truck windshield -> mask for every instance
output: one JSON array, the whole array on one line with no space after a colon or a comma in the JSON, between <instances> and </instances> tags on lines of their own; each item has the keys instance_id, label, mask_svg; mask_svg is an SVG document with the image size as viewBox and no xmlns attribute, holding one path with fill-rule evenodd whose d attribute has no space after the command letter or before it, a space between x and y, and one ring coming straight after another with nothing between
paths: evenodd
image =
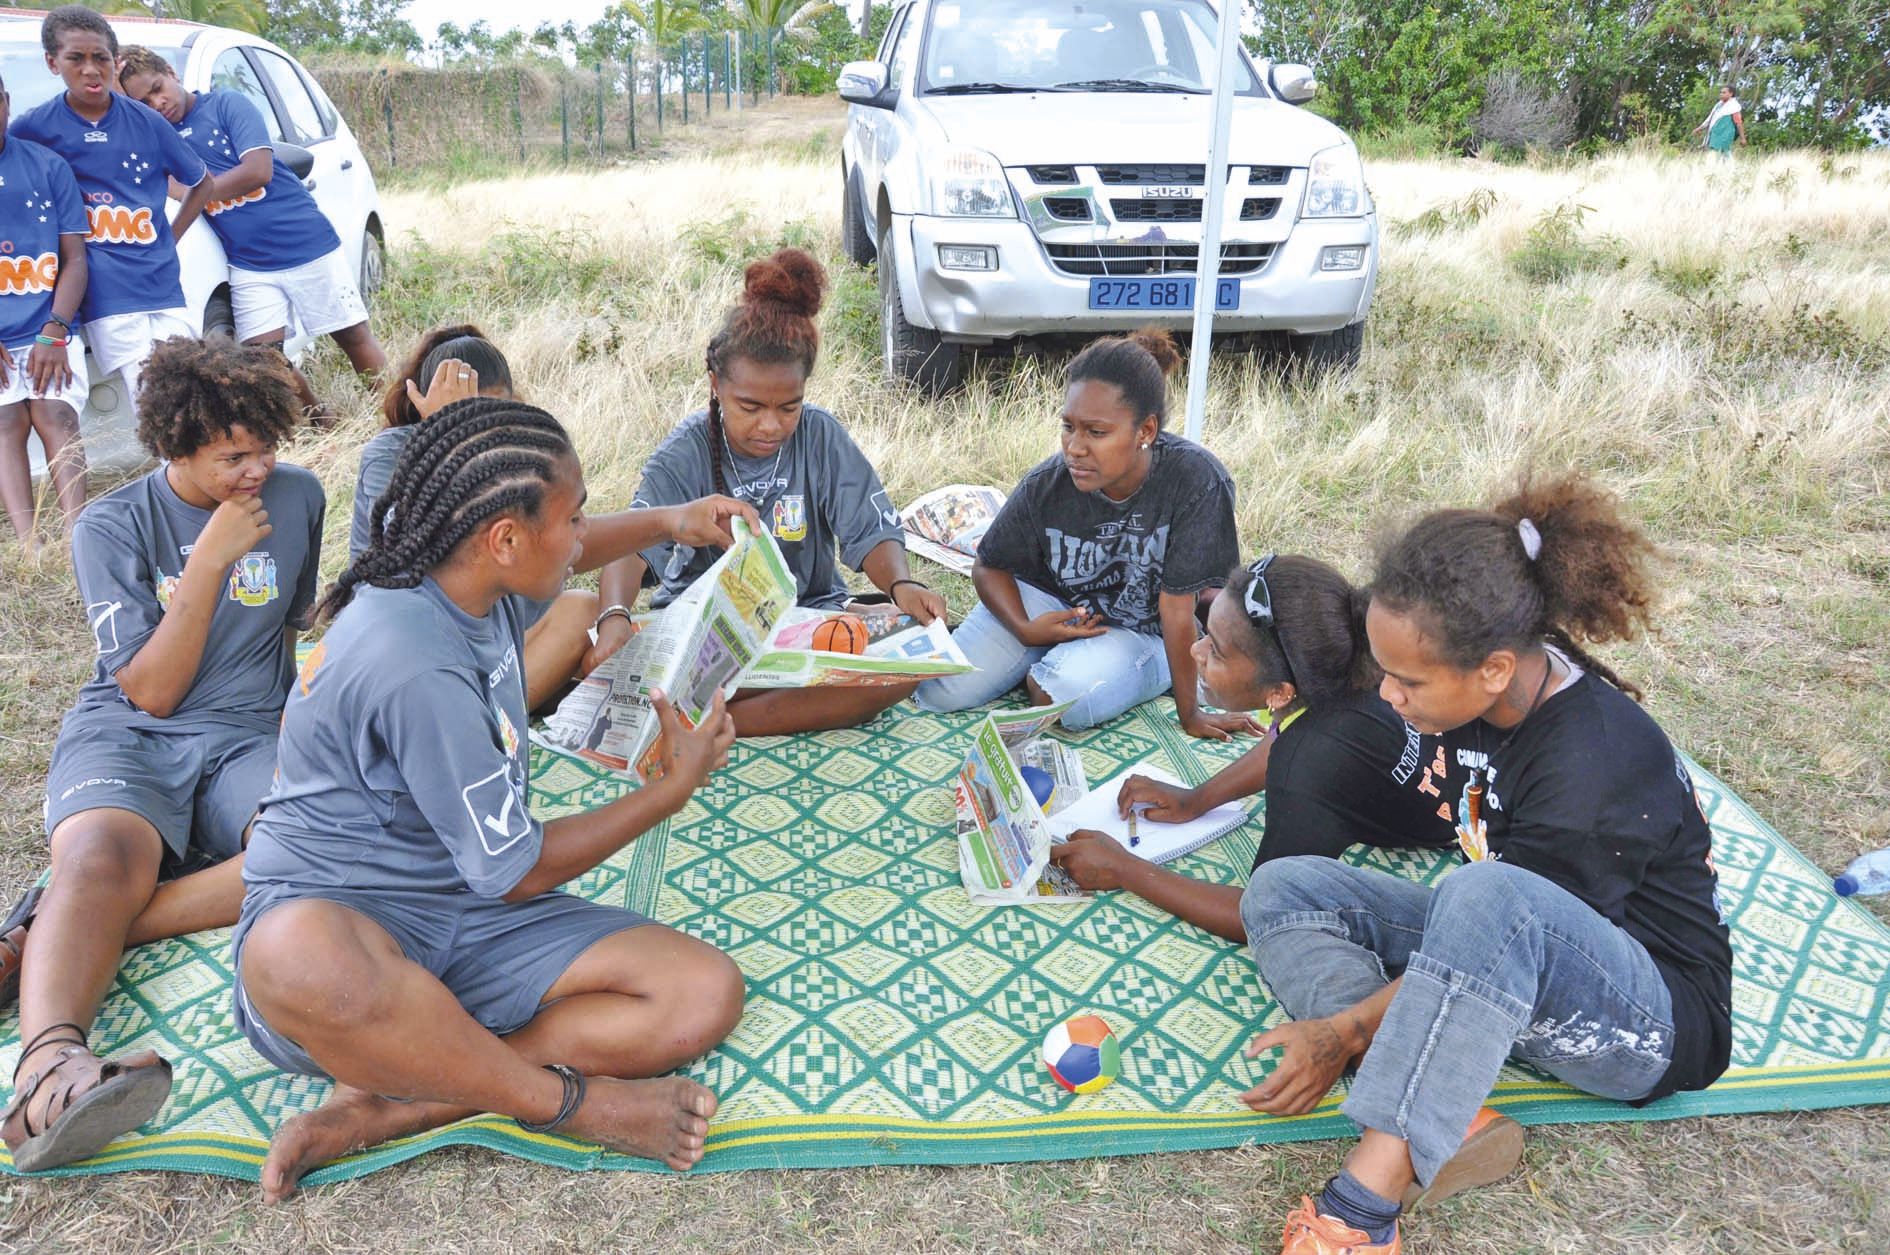
<instances>
[{"instance_id":1,"label":"truck windshield","mask_svg":"<svg viewBox=\"0 0 1890 1255\"><path fill-rule=\"evenodd\" d=\"M923 89L926 93L958 95L1023 91L1208 92L1215 69L1216 14L1204 0L940 0L932 5L923 63ZM1250 96L1261 91L1244 57L1238 63L1236 91Z\"/></svg>"}]
</instances>

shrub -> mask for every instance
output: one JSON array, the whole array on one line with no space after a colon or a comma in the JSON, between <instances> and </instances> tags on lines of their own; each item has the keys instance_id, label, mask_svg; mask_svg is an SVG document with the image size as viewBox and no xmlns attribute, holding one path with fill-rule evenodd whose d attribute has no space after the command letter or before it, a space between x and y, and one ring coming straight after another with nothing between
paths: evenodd
<instances>
[{"instance_id":1,"label":"shrub","mask_svg":"<svg viewBox=\"0 0 1890 1255\"><path fill-rule=\"evenodd\" d=\"M1478 145L1513 151L1566 149L1576 137L1575 104L1566 94L1551 95L1531 85L1514 68L1492 71L1487 77L1483 104L1470 126Z\"/></svg>"},{"instance_id":2,"label":"shrub","mask_svg":"<svg viewBox=\"0 0 1890 1255\"><path fill-rule=\"evenodd\" d=\"M1519 274L1533 282L1545 284L1560 281L1581 273L1621 269L1627 264L1621 242L1610 235L1587 239L1582 236L1581 227L1592 208L1571 202L1543 214L1531 228L1523 244L1510 255L1510 264Z\"/></svg>"}]
</instances>

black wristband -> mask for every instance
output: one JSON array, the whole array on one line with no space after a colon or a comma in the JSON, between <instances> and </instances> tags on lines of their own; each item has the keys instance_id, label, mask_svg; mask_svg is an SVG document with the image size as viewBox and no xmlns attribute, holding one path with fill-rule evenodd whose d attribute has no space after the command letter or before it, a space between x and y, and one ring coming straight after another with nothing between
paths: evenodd
<instances>
[{"instance_id":1,"label":"black wristband","mask_svg":"<svg viewBox=\"0 0 1890 1255\"><path fill-rule=\"evenodd\" d=\"M548 1121L539 1124L519 1119L519 1127L526 1132L538 1134L553 1132L574 1116L581 1105L585 1095L585 1077L573 1068L560 1064L548 1064L545 1069L559 1076L563 1084L563 1094L559 1111Z\"/></svg>"},{"instance_id":2,"label":"black wristband","mask_svg":"<svg viewBox=\"0 0 1890 1255\"><path fill-rule=\"evenodd\" d=\"M888 588L888 596L895 596L899 586L906 584L910 584L921 588L930 591L929 586L920 581L910 578L895 579Z\"/></svg>"}]
</instances>

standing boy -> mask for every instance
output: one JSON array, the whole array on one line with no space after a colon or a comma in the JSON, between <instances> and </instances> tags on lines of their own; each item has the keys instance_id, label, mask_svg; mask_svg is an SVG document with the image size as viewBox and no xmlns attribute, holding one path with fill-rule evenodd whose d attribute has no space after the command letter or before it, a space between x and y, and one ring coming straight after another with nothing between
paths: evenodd
<instances>
[{"instance_id":1,"label":"standing boy","mask_svg":"<svg viewBox=\"0 0 1890 1255\"><path fill-rule=\"evenodd\" d=\"M197 323L185 308L174 239L188 229L211 199L211 180L207 168L161 117L144 105L113 93L118 43L107 20L81 5L67 5L51 12L42 23L42 43L49 69L64 80L67 91L12 121L12 135L40 143L65 159L75 176L87 208L89 279L80 311L86 339L101 377L122 371L127 395L136 403L141 372L156 343L174 335L197 335ZM165 213L170 178L188 188L173 225Z\"/></svg>"},{"instance_id":2,"label":"standing boy","mask_svg":"<svg viewBox=\"0 0 1890 1255\"><path fill-rule=\"evenodd\" d=\"M229 263L231 298L238 340L281 348L295 319L310 336L330 335L360 375L375 375L385 368L386 356L369 329L367 312L336 233L304 185L275 153L253 102L233 91L188 92L167 60L144 46L125 47L119 66L121 91L160 114L204 161L213 178L212 200L205 210L205 220L223 244ZM305 409L318 404L304 376L294 373L298 395Z\"/></svg>"},{"instance_id":3,"label":"standing boy","mask_svg":"<svg viewBox=\"0 0 1890 1255\"><path fill-rule=\"evenodd\" d=\"M292 678L294 641L314 605L324 500L317 477L300 467L276 466L275 449L298 419L293 390L280 355L214 337L168 339L153 352L140 401L139 438L162 465L89 506L73 530L73 565L97 655L96 670L64 720L48 775L45 822L51 849L51 881L0 927L17 952L22 1043L12 1103L0 1118L0 1132L20 1172L78 1162L152 1117L169 1093L170 1065L148 1050L106 1063L87 1047L88 1030L127 945L232 923L241 894L239 855L252 817L274 778L278 724Z\"/></svg>"},{"instance_id":4,"label":"standing boy","mask_svg":"<svg viewBox=\"0 0 1890 1255\"><path fill-rule=\"evenodd\" d=\"M85 239L88 223L79 189L67 164L41 145L5 134L11 100L0 80L0 209L0 343L0 500L23 544L37 546L27 439L30 430L39 434L67 528L85 502L85 462L77 424L87 386L83 347L73 329L87 282Z\"/></svg>"}]
</instances>

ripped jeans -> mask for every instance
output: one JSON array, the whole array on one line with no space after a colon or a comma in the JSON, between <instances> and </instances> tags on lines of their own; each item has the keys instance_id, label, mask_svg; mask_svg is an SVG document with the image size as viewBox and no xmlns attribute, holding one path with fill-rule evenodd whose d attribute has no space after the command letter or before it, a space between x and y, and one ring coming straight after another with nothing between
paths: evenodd
<instances>
[{"instance_id":1,"label":"ripped jeans","mask_svg":"<svg viewBox=\"0 0 1890 1255\"><path fill-rule=\"evenodd\" d=\"M1099 636L1076 639L1050 647L1025 647L980 603L953 633L953 639L978 670L924 682L913 698L920 708L940 714L982 706L1019 685L1028 674L1054 702L1071 701L1073 705L1061 722L1075 731L1098 725L1169 690L1171 679L1163 638L1112 627ZM1028 618L1070 607L1061 599L1018 580L1018 589Z\"/></svg>"},{"instance_id":2,"label":"ripped jeans","mask_svg":"<svg viewBox=\"0 0 1890 1255\"><path fill-rule=\"evenodd\" d=\"M1257 868L1241 901L1241 915L1262 976L1283 1008L1296 1019L1327 1017L1364 1000L1400 974L1404 979L1360 1065L1342 1111L1356 1123L1406 1140L1419 1182L1426 1184L1454 1153L1506 1060L1513 1057L1586 1092L1626 1102L1646 1096L1672 1061L1672 1010L1667 985L1645 947L1566 890L1533 872L1494 860L1452 870L1435 888L1328 858L1302 856L1269 861Z\"/></svg>"}]
</instances>

